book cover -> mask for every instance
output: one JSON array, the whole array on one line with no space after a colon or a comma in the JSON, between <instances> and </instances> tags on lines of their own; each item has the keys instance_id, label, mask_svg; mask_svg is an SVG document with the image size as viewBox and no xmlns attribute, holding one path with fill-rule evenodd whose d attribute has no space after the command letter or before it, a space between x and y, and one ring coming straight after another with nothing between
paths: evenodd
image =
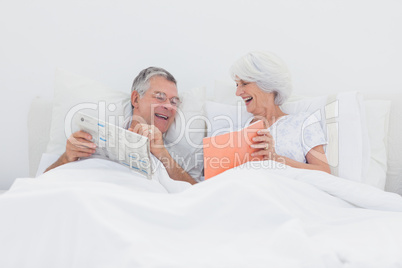
<instances>
[{"instance_id":1,"label":"book cover","mask_svg":"<svg viewBox=\"0 0 402 268\"><path fill-rule=\"evenodd\" d=\"M204 175L206 180L225 171L250 161L259 161L263 159L262 156L256 156L252 157L250 154L260 149L256 148L251 148L250 145L253 144L252 138L258 136L257 131L264 129L264 125L263 121L258 121L240 130L206 138L203 139L204 153Z\"/></svg>"}]
</instances>

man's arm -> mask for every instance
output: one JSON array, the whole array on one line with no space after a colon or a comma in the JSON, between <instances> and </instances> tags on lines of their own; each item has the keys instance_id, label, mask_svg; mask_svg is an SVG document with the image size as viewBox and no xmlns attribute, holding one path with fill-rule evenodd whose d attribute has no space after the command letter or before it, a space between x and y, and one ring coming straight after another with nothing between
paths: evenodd
<instances>
[{"instance_id":1,"label":"man's arm","mask_svg":"<svg viewBox=\"0 0 402 268\"><path fill-rule=\"evenodd\" d=\"M66 150L55 163L48 167L45 171L46 172L61 165L78 160L81 157L88 157L92 155L95 151L96 145L90 141L92 139L91 135L83 131L79 131L74 133L67 139Z\"/></svg>"},{"instance_id":2,"label":"man's arm","mask_svg":"<svg viewBox=\"0 0 402 268\"><path fill-rule=\"evenodd\" d=\"M160 160L166 169L171 179L175 180L188 182L191 184L196 184L197 182L176 162L165 147L162 138L162 134L158 128L152 125L142 124L137 124L134 129L131 126L128 130L142 135L149 138L150 142L150 146L151 152L158 160Z\"/></svg>"},{"instance_id":3,"label":"man's arm","mask_svg":"<svg viewBox=\"0 0 402 268\"><path fill-rule=\"evenodd\" d=\"M47 168L44 172L44 173L48 171L64 164L68 163L67 159L66 158L66 153L63 153L56 162L55 162Z\"/></svg>"},{"instance_id":4,"label":"man's arm","mask_svg":"<svg viewBox=\"0 0 402 268\"><path fill-rule=\"evenodd\" d=\"M164 152L160 154L158 158L162 163L166 169L171 179L182 181L188 182L193 185L197 183L177 162L173 159L169 153L166 148L165 148Z\"/></svg>"}]
</instances>

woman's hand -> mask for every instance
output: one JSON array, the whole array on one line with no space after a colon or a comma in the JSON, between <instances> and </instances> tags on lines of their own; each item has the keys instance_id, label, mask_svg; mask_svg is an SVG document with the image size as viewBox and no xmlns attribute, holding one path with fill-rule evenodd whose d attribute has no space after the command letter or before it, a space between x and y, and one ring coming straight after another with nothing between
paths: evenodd
<instances>
[{"instance_id":1,"label":"woman's hand","mask_svg":"<svg viewBox=\"0 0 402 268\"><path fill-rule=\"evenodd\" d=\"M63 156L64 156L64 162L67 163L72 162L77 160L81 157L88 157L95 153L96 145L90 140L92 139L91 135L83 131L78 131L74 133L67 139L66 150Z\"/></svg>"},{"instance_id":2,"label":"woman's hand","mask_svg":"<svg viewBox=\"0 0 402 268\"><path fill-rule=\"evenodd\" d=\"M148 138L150 142L150 150L152 154L160 160L165 155L167 151L164 145L162 133L158 128L153 125L143 124L140 123L136 124L134 128L129 128L128 130L144 136Z\"/></svg>"},{"instance_id":3,"label":"woman's hand","mask_svg":"<svg viewBox=\"0 0 402 268\"><path fill-rule=\"evenodd\" d=\"M264 129L257 132L258 136L254 137L253 140L254 143L250 146L253 148L257 148L261 149L251 154L251 156L263 156L264 161L265 160L275 160L276 156L275 146L275 142L272 136L268 130Z\"/></svg>"}]
</instances>

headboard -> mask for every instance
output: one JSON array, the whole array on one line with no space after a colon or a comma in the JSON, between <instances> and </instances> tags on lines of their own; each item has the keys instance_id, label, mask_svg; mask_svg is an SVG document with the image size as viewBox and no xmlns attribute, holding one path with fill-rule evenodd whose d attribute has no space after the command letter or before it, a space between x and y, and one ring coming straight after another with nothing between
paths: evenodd
<instances>
[{"instance_id":1,"label":"headboard","mask_svg":"<svg viewBox=\"0 0 402 268\"><path fill-rule=\"evenodd\" d=\"M46 152L46 148L49 141L52 113L52 101L48 99L44 99L37 97L32 100L32 102L29 110L27 123L28 125L28 141L29 149L28 147L29 159L29 177L35 177L43 154Z\"/></svg>"},{"instance_id":2,"label":"headboard","mask_svg":"<svg viewBox=\"0 0 402 268\"><path fill-rule=\"evenodd\" d=\"M391 107L389 119L389 126L387 140L387 164L388 162L387 176L385 190L390 192L394 192L402 195L402 158L399 156L402 151L402 140L399 138L402 134L402 124L400 124L402 117L402 94L394 94L396 95L382 96L379 98L373 95L368 95L364 98L370 100L376 99L391 100ZM29 164L30 176L35 178L41 158L42 154L46 151L46 147L49 140L52 106L52 101L37 97L32 102L30 109L28 120L29 148Z\"/></svg>"}]
</instances>

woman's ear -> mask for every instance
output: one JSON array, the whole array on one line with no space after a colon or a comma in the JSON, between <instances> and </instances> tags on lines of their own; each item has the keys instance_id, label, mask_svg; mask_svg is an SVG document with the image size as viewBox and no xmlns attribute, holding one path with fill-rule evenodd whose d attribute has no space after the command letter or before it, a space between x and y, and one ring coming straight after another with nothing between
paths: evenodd
<instances>
[{"instance_id":1,"label":"woman's ear","mask_svg":"<svg viewBox=\"0 0 402 268\"><path fill-rule=\"evenodd\" d=\"M138 102L140 97L138 92L134 90L133 90L131 94L131 103L134 108L138 108L139 103Z\"/></svg>"}]
</instances>

